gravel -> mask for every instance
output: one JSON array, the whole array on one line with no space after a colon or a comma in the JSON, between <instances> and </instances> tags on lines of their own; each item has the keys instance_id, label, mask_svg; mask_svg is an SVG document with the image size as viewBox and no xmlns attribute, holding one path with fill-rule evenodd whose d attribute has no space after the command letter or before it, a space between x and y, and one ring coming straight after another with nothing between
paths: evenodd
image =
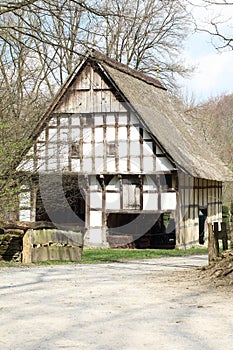
<instances>
[{"instance_id":1,"label":"gravel","mask_svg":"<svg viewBox=\"0 0 233 350\"><path fill-rule=\"evenodd\" d=\"M157 350L197 350L201 349L212 350L221 348L232 349L233 337L233 307L231 290L220 286L216 288L201 280L195 268L207 264L207 256L191 256L185 257L153 259L94 265L61 265L30 267L1 268L0 297L0 350L72 349L85 350Z\"/></svg>"}]
</instances>

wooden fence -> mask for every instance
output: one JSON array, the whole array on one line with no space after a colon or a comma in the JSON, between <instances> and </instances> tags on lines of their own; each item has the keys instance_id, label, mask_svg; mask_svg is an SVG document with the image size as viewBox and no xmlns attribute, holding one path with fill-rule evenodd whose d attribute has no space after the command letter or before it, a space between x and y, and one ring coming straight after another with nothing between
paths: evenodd
<instances>
[{"instance_id":1,"label":"wooden fence","mask_svg":"<svg viewBox=\"0 0 233 350\"><path fill-rule=\"evenodd\" d=\"M230 229L227 229L226 223L221 223L221 229L219 232L219 223L217 222L212 223L214 224L210 223L208 225L208 253L209 263L214 260L220 255L219 252L220 252L219 247L219 240L223 241L222 242L222 246L223 250L227 250L228 248L228 241L231 241L231 247L233 250L233 238L232 225L230 225Z\"/></svg>"}]
</instances>

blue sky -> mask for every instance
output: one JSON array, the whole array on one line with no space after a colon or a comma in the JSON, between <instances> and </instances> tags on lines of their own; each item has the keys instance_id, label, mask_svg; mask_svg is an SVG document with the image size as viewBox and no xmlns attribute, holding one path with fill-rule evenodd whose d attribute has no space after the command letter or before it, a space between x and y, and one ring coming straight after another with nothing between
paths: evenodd
<instances>
[{"instance_id":1,"label":"blue sky","mask_svg":"<svg viewBox=\"0 0 233 350\"><path fill-rule=\"evenodd\" d=\"M192 66L195 66L195 70L190 79L181 80L179 85L183 86L181 90L184 96L193 97L196 102L201 102L213 97L222 95L224 94L233 93L233 50L229 50L220 53L215 49L211 43L211 39L209 35L205 33L196 33L189 36L186 42L184 54L184 59L186 63ZM221 10L218 6L217 11L222 10L222 18L233 18L233 6L223 7L222 5ZM203 9L198 9L196 15L199 21L203 23L206 18L204 18ZM207 14L212 16L213 12ZM223 25L225 26L229 25L229 23Z\"/></svg>"}]
</instances>

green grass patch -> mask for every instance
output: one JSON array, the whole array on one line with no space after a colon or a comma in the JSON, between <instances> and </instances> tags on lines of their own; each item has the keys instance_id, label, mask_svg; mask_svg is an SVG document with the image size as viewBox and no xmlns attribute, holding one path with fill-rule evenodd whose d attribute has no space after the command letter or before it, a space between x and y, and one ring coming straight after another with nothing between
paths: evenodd
<instances>
[{"instance_id":1,"label":"green grass patch","mask_svg":"<svg viewBox=\"0 0 233 350\"><path fill-rule=\"evenodd\" d=\"M126 261L144 259L148 259L166 257L175 257L191 255L199 255L208 253L208 249L205 247L196 247L188 249L173 249L169 250L163 249L92 249L84 248L81 261L76 262L56 261L49 261L33 263L28 265L34 266L43 265L77 264L95 264ZM8 262L4 261L0 261L0 267L12 267L23 266L23 263Z\"/></svg>"},{"instance_id":2,"label":"green grass patch","mask_svg":"<svg viewBox=\"0 0 233 350\"><path fill-rule=\"evenodd\" d=\"M200 247L196 247L185 250L174 249L170 250L162 249L83 249L82 260L78 263L85 264L92 264L113 262L143 259L148 259L166 257L172 257L192 255L206 254L208 253L208 249L204 247L198 248Z\"/></svg>"}]
</instances>

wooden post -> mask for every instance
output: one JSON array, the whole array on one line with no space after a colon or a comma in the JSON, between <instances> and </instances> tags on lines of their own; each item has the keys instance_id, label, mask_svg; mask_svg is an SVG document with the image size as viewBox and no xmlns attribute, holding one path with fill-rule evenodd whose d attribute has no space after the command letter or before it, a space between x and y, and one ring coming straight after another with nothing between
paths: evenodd
<instances>
[{"instance_id":1,"label":"wooden post","mask_svg":"<svg viewBox=\"0 0 233 350\"><path fill-rule=\"evenodd\" d=\"M218 242L219 235L218 226L218 222L214 222L214 244L215 248L214 246L216 256L220 255L219 254L219 240Z\"/></svg>"},{"instance_id":2,"label":"wooden post","mask_svg":"<svg viewBox=\"0 0 233 350\"><path fill-rule=\"evenodd\" d=\"M229 233L230 237L231 250L232 248L233 250L233 222L231 222L230 225Z\"/></svg>"},{"instance_id":3,"label":"wooden post","mask_svg":"<svg viewBox=\"0 0 233 350\"><path fill-rule=\"evenodd\" d=\"M228 248L228 241L227 232L226 223L224 222L221 223L221 228L222 240L223 250L227 250Z\"/></svg>"},{"instance_id":4,"label":"wooden post","mask_svg":"<svg viewBox=\"0 0 233 350\"><path fill-rule=\"evenodd\" d=\"M209 223L208 226L208 258L209 264L213 261L214 261L216 257L214 243L214 239L213 228L212 223Z\"/></svg>"}]
</instances>

